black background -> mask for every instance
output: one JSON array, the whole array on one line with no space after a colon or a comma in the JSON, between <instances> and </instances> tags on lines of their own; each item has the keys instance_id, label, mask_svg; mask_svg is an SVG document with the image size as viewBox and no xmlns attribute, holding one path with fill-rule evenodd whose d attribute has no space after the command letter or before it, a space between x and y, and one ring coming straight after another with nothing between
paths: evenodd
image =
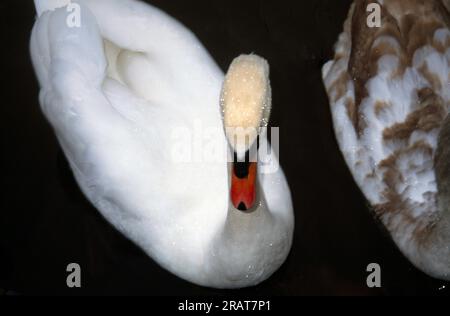
<instances>
[{"instance_id":1,"label":"black background","mask_svg":"<svg viewBox=\"0 0 450 316\"><path fill-rule=\"evenodd\" d=\"M37 294L177 294L321 295L444 294L443 286L449 287L448 283L430 278L413 267L402 255L372 217L366 202L353 180L340 153L334 137L328 103L321 79L321 65L332 57L332 48L340 32L351 1L322 0L286 2L282 1L211 1L150 1L181 21L196 34L224 71L238 54L254 52L266 58L270 62L273 99L271 125L280 127L280 159L292 191L296 220L296 227L293 246L287 261L270 279L255 287L234 291L225 291L194 286L163 270L133 244L112 228L84 198L77 187L52 131L39 109L37 84L30 61L28 44L35 13L32 1L2 1L0 7L2 14L2 66L3 72L1 116L2 140L2 204L0 216L0 287L4 293ZM82 289L66 288L66 265L75 261L82 266ZM372 262L380 263L382 271L382 288L369 290L366 285L366 266Z\"/></svg>"}]
</instances>

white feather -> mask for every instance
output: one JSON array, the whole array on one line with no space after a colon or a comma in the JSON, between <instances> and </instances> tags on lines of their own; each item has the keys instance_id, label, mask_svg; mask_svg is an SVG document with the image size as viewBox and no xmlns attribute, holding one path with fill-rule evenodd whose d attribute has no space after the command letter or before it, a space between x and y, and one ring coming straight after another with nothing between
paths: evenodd
<instances>
[{"instance_id":1,"label":"white feather","mask_svg":"<svg viewBox=\"0 0 450 316\"><path fill-rule=\"evenodd\" d=\"M131 0L80 0L81 27L69 27L66 22L67 12L59 1L36 1L39 17L33 29L31 41L31 56L41 85L40 102L44 112L54 129L82 191L107 220L165 268L181 277L198 284L217 287L241 287L256 284L270 276L281 264L288 254L292 240L293 216L289 189L281 170L273 174L261 175L262 199L259 212L237 215L230 211L226 157L220 162L175 162L171 156L173 144L172 133L178 129L194 132L198 121L204 129L221 130L213 136L214 141L225 148L226 144L219 107L219 100L223 74L195 36L178 22L156 8ZM237 216L242 218L237 226L227 221Z\"/></svg>"}]
</instances>

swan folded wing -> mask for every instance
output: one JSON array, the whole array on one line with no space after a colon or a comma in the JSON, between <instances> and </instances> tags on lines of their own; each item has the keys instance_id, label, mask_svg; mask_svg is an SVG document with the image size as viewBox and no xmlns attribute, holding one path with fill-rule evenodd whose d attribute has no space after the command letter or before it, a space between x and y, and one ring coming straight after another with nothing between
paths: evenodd
<instances>
[{"instance_id":1,"label":"swan folded wing","mask_svg":"<svg viewBox=\"0 0 450 316\"><path fill-rule=\"evenodd\" d=\"M152 63L154 74L160 80L172 80L164 86L171 86L173 98L163 103L150 102L140 97L133 91L133 87L108 76L115 72L105 70L107 55L104 51L111 45L105 44L99 21L86 4L101 3L110 10L110 2L78 1L82 10L80 27L71 27L66 23L67 11L65 7L55 9L51 7L41 14L34 27L30 47L33 62L41 88L40 103L44 113L52 125L82 191L106 219L159 263L171 271L187 279L206 284L202 261L211 236L218 228L226 214L226 165L221 163L201 164L191 164L175 163L171 157L172 151L171 133L175 129L190 130L195 119L200 120L205 127L220 126L221 122L218 106L221 82L223 75L210 57L185 69L178 69L177 61L162 53L156 45L155 50L144 54L162 57L158 62ZM123 33L132 34L140 19L125 25L122 35L111 35L112 45L132 52L133 47L127 45ZM111 6L117 9L108 18L113 19L119 15L130 16L136 1L119 1L123 6L114 6L111 0ZM206 52L196 39L187 35L184 42L195 46L197 51L196 59L201 60ZM108 23L105 33L112 34L115 26ZM148 78L147 74L132 79ZM171 20L164 15L162 22ZM225 140L220 136L219 141L225 145ZM178 34L189 34L179 29Z\"/></svg>"},{"instance_id":2,"label":"swan folded wing","mask_svg":"<svg viewBox=\"0 0 450 316\"><path fill-rule=\"evenodd\" d=\"M200 100L194 104L203 104L202 99L216 97L214 87L221 84L223 74L214 61L193 33L176 20L157 8L139 1L131 0L77 0L72 2L81 6L80 14L83 18L85 9L94 15L99 28L102 38L120 51L146 57L152 66L146 71L147 79L152 79L151 84L156 87L161 79L174 89L183 90L183 94L192 94ZM47 10L53 10L59 7L67 8L68 0L35 0L36 7L40 15ZM156 95L159 102L159 93L156 88L149 91ZM106 45L108 55L110 45ZM164 96L170 93L160 93ZM133 84L140 85L139 81Z\"/></svg>"},{"instance_id":3,"label":"swan folded wing","mask_svg":"<svg viewBox=\"0 0 450 316\"><path fill-rule=\"evenodd\" d=\"M43 111L55 129L59 140L72 163L75 170L84 168L80 165L91 162L121 179L123 188L147 188L152 183L151 179L171 179L161 174L166 170L176 170L167 166L171 161L171 136L174 128L191 128L190 122L201 118L205 127L216 126L220 121L220 114L214 104L218 104L221 82L223 75L198 41L178 22L156 9L136 1L78 1L81 11L81 27L69 27L66 22L67 14L66 6L54 10L56 2L45 2L41 14L34 27L30 46L33 63L41 86L40 101ZM129 86L107 77L104 36L108 36L115 46L128 51L144 48L147 42L157 43L167 26L184 39L169 44L180 48L176 54L190 53L182 49L191 47L192 57L201 61L186 68L177 69L177 58L171 58L172 54L165 54L163 45L154 45L154 51L149 51L144 54L162 57L158 62L150 58L152 69L142 69L141 74L134 72L134 78L158 80L171 92L172 98L157 104L152 104L136 95ZM141 186L124 184L119 171L129 178L143 179L142 174L148 174L147 183ZM119 15L122 30L118 30L114 22ZM140 31L142 23L148 26L148 32ZM156 193L163 191L159 186L149 191ZM135 43L128 40L130 34L134 35ZM149 80L148 90L155 90ZM131 161L133 157L141 157L136 161ZM135 175L140 169L141 175ZM201 78L199 83L195 78ZM148 191L144 196L149 197Z\"/></svg>"},{"instance_id":4,"label":"swan folded wing","mask_svg":"<svg viewBox=\"0 0 450 316\"><path fill-rule=\"evenodd\" d=\"M366 24L366 7L370 1L357 1L353 4L335 49L335 58L323 66L323 78L329 96L335 131L339 145L356 181L378 216L392 234L393 238L408 257L414 257L421 247L429 247L429 231L441 216L437 207L438 191L435 173L434 158L438 143L439 133L450 110L449 66L450 62L450 37L448 11L440 1L429 1L425 3L417 1L391 1L383 1L381 13L382 19L380 28L369 28ZM440 257L444 265L450 263L448 247L447 252ZM422 259L417 259L415 265L424 266Z\"/></svg>"},{"instance_id":5,"label":"swan folded wing","mask_svg":"<svg viewBox=\"0 0 450 316\"><path fill-rule=\"evenodd\" d=\"M66 23L67 15L65 9L61 8L54 11L47 11L38 19L32 31L31 46L31 55L43 93L50 92L56 94L62 99L66 98L73 101L79 101L89 99L82 94L101 90L101 85L105 77L106 62L103 51L103 45L95 19L90 12L86 11L81 17L82 27L71 27ZM70 104L60 104L61 111L64 106Z\"/></svg>"},{"instance_id":6,"label":"swan folded wing","mask_svg":"<svg viewBox=\"0 0 450 316\"><path fill-rule=\"evenodd\" d=\"M175 19L157 8L139 1L129 0L77 0L90 9L95 16L99 25L102 36L109 41L123 49L134 52L138 52L146 54L148 58L157 61L159 67L164 67L164 72L170 72L179 89L201 93L210 91L211 86L215 85L218 77L222 77L222 72L200 42L192 32ZM202 91L198 91L199 86L203 87Z\"/></svg>"},{"instance_id":7,"label":"swan folded wing","mask_svg":"<svg viewBox=\"0 0 450 316\"><path fill-rule=\"evenodd\" d=\"M102 89L105 78L106 64L103 48L103 44L95 18L86 8L81 18L81 27L69 27L66 23L67 11L63 8L43 13L34 26L31 41L31 54L41 87L40 102L43 112L54 128L59 141L82 188L94 204L102 195L100 182L108 183L104 177L121 177L115 170L119 170L121 166L126 167L129 152L137 151L138 145L131 147L133 138L128 135L130 128L127 120L114 108ZM128 144L128 151L124 151L123 144Z\"/></svg>"}]
</instances>

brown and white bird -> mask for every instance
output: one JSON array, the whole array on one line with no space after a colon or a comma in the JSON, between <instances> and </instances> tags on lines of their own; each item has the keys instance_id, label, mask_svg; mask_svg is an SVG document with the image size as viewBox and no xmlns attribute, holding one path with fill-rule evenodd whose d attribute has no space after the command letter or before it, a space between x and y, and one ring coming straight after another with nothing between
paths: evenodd
<instances>
[{"instance_id":1,"label":"brown and white bird","mask_svg":"<svg viewBox=\"0 0 450 316\"><path fill-rule=\"evenodd\" d=\"M450 0L357 0L352 5L342 33L335 47L335 58L323 66L323 78L329 98L336 136L341 150L356 182L372 206L375 214L385 226L402 253L417 267L433 277L450 280L450 48ZM370 3L379 4L381 21L380 27L368 27L368 7Z\"/></svg>"}]
</instances>

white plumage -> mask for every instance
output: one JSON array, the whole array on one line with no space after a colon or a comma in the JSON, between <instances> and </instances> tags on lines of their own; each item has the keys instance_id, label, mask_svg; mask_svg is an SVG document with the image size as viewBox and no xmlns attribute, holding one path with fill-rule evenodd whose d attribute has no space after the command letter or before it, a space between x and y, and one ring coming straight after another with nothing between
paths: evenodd
<instances>
[{"instance_id":1,"label":"white plumage","mask_svg":"<svg viewBox=\"0 0 450 316\"><path fill-rule=\"evenodd\" d=\"M227 146L219 104L223 74L195 36L178 22L157 9L137 1L127 0L107 0L75 1L81 8L81 27L69 27L66 21L68 14L65 6L69 1L36 0L35 4L39 15L31 35L31 55L41 88L40 101L43 112L53 127L82 191L108 221L161 265L175 274L197 284L222 288L232 288L254 285L269 277L284 261L290 249L293 230L293 214L289 189L281 169L271 174L259 174L260 201L255 211L246 214L235 209L229 203L229 175L226 158L221 162L176 162L173 158L174 130L194 131L197 125L214 130L212 140L226 151Z\"/></svg>"}]
</instances>

